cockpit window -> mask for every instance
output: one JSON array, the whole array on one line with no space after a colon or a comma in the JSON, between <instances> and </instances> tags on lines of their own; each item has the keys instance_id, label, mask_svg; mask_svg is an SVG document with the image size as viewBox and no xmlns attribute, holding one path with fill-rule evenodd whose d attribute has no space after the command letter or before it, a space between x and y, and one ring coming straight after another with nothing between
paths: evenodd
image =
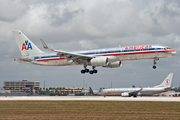
<instances>
[{"instance_id":1,"label":"cockpit window","mask_svg":"<svg viewBox=\"0 0 180 120\"><path fill-rule=\"evenodd\" d=\"M165 47L167 48L164 48L164 50L168 50L172 48Z\"/></svg>"}]
</instances>

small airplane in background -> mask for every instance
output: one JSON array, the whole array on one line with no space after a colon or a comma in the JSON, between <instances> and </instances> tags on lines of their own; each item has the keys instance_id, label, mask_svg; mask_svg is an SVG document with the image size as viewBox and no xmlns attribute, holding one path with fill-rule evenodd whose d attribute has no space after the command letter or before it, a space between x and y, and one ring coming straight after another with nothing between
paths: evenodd
<instances>
[{"instance_id":1,"label":"small airplane in background","mask_svg":"<svg viewBox=\"0 0 180 120\"><path fill-rule=\"evenodd\" d=\"M171 89L172 87L171 82L172 84L173 73L170 73L161 84L153 87L149 87L143 88L144 87L138 88L118 88L102 89L100 90L99 95L106 96L116 96L129 97L134 96L132 97L142 96L146 96L160 93L165 92Z\"/></svg>"},{"instance_id":2,"label":"small airplane in background","mask_svg":"<svg viewBox=\"0 0 180 120\"><path fill-rule=\"evenodd\" d=\"M158 45L145 45L131 46L121 47L111 48L101 49L87 50L79 51L67 52L65 51L52 49L48 47L42 39L41 40L43 47L48 50L52 51L52 53L46 53L42 51L29 39L19 30L14 30L16 31L12 31L19 48L22 55L22 57L8 56L6 57L9 57L14 58L16 62L17 61L23 63L38 65L43 66L57 66L78 65L84 65L84 69L80 71L82 74L87 73L93 74L99 72L94 68L101 66L101 67L110 68L117 68L121 66L122 62L123 61L134 60L153 59L154 63L153 68L156 69L156 65L155 67L156 61L160 58L165 58L174 56L175 54L176 56L176 51L166 46ZM87 69L87 65L92 66L92 70Z\"/></svg>"}]
</instances>

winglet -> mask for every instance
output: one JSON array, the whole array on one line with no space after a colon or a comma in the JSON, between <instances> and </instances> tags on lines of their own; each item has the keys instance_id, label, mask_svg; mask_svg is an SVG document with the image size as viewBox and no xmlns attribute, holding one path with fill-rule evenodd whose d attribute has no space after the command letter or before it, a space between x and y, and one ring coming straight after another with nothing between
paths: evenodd
<instances>
[{"instance_id":1,"label":"winglet","mask_svg":"<svg viewBox=\"0 0 180 120\"><path fill-rule=\"evenodd\" d=\"M140 90L139 91L143 90L143 85Z\"/></svg>"},{"instance_id":2,"label":"winglet","mask_svg":"<svg viewBox=\"0 0 180 120\"><path fill-rule=\"evenodd\" d=\"M45 49L48 49L48 47L42 39L40 39L42 44Z\"/></svg>"},{"instance_id":3,"label":"winglet","mask_svg":"<svg viewBox=\"0 0 180 120\"><path fill-rule=\"evenodd\" d=\"M45 50L46 49L47 49L51 51L54 51L54 49L50 49L45 43L42 39L40 39L42 44Z\"/></svg>"}]
</instances>

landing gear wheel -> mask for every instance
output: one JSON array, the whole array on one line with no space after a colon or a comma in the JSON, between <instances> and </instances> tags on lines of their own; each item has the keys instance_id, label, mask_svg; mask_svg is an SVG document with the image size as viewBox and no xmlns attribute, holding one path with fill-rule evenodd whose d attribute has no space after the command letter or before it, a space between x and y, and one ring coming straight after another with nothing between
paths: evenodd
<instances>
[{"instance_id":1,"label":"landing gear wheel","mask_svg":"<svg viewBox=\"0 0 180 120\"><path fill-rule=\"evenodd\" d=\"M91 74L95 73L93 71L89 71L90 75Z\"/></svg>"},{"instance_id":2,"label":"landing gear wheel","mask_svg":"<svg viewBox=\"0 0 180 120\"><path fill-rule=\"evenodd\" d=\"M156 66L154 66L158 63L156 61L160 59L156 57L154 59L154 63L152 68L155 69L156 69Z\"/></svg>"},{"instance_id":3,"label":"landing gear wheel","mask_svg":"<svg viewBox=\"0 0 180 120\"><path fill-rule=\"evenodd\" d=\"M85 70L81 70L81 73L84 74L85 72Z\"/></svg>"},{"instance_id":4,"label":"landing gear wheel","mask_svg":"<svg viewBox=\"0 0 180 120\"><path fill-rule=\"evenodd\" d=\"M89 71L89 69L85 69L85 72L88 73Z\"/></svg>"},{"instance_id":5,"label":"landing gear wheel","mask_svg":"<svg viewBox=\"0 0 180 120\"><path fill-rule=\"evenodd\" d=\"M156 66L154 64L153 69L156 69Z\"/></svg>"},{"instance_id":6,"label":"landing gear wheel","mask_svg":"<svg viewBox=\"0 0 180 120\"><path fill-rule=\"evenodd\" d=\"M94 69L93 72L93 73L97 73L98 71Z\"/></svg>"}]
</instances>

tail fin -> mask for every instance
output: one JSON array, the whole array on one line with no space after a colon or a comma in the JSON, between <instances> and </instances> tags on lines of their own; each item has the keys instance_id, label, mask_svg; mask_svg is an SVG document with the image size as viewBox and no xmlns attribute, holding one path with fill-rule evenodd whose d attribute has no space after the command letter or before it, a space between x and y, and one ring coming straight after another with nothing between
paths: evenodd
<instances>
[{"instance_id":1,"label":"tail fin","mask_svg":"<svg viewBox=\"0 0 180 120\"><path fill-rule=\"evenodd\" d=\"M170 73L160 85L154 87L173 87L171 86L173 75L173 73Z\"/></svg>"},{"instance_id":2,"label":"tail fin","mask_svg":"<svg viewBox=\"0 0 180 120\"><path fill-rule=\"evenodd\" d=\"M89 94L93 95L94 94L92 89L93 88L89 87Z\"/></svg>"},{"instance_id":3,"label":"tail fin","mask_svg":"<svg viewBox=\"0 0 180 120\"><path fill-rule=\"evenodd\" d=\"M22 56L26 56L39 54L44 53L30 40L19 30L14 30L16 31L12 31L14 36L19 48L22 55Z\"/></svg>"}]
</instances>

